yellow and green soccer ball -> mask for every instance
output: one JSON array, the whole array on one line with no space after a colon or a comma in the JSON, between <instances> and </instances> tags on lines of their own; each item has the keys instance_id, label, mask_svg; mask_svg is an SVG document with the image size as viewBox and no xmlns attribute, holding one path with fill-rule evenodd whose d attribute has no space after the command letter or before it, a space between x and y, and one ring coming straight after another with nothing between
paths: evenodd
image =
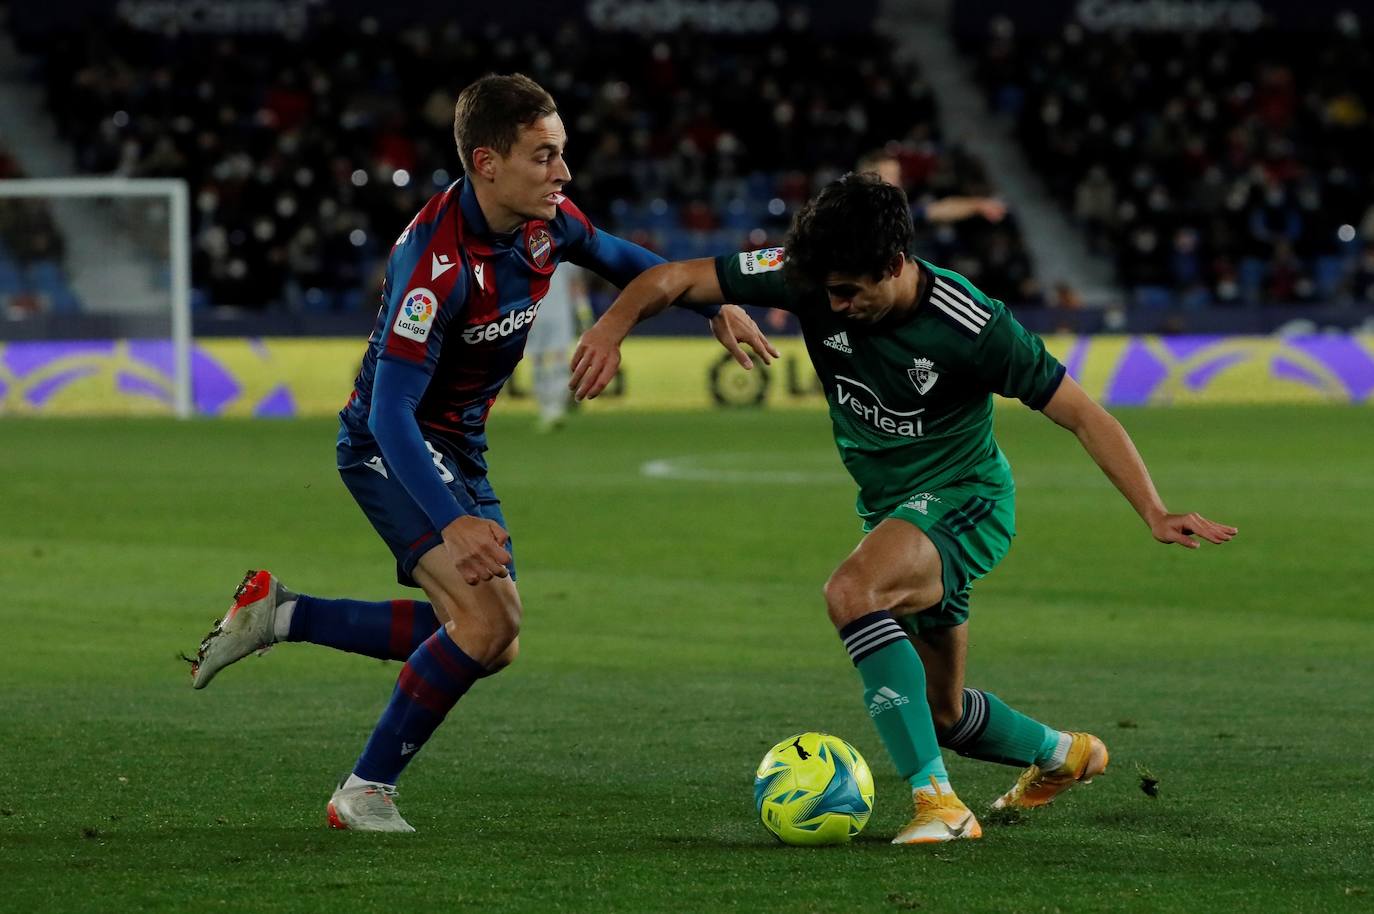
<instances>
[{"instance_id":1,"label":"yellow and green soccer ball","mask_svg":"<svg viewBox=\"0 0 1374 914\"><path fill-rule=\"evenodd\" d=\"M765 827L783 842L792 845L815 846L848 842L864 828L872 812L874 793L872 774L864 759L850 744L836 736L815 732L806 732L789 737L776 745L765 755L756 772L755 785L756 808Z\"/></svg>"}]
</instances>

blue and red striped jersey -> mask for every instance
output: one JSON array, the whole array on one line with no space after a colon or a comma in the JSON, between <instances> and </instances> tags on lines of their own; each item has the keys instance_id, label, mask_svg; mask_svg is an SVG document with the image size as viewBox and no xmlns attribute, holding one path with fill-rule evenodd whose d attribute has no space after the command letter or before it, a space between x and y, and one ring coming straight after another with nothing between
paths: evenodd
<instances>
[{"instance_id":1,"label":"blue and red striped jersey","mask_svg":"<svg viewBox=\"0 0 1374 914\"><path fill-rule=\"evenodd\" d=\"M352 445L365 448L373 441L368 427L377 359L397 360L422 368L432 378L414 415L425 438L479 472L485 472L486 420L493 402L523 356L527 335L557 264L564 259L587 267L621 287L646 266L662 260L636 247L645 260L629 268L622 255L628 243L598 231L573 203L564 196L553 219L529 221L510 234L490 232L471 184L461 178L429 200L396 241L389 258L378 316L350 399L339 415Z\"/></svg>"}]
</instances>

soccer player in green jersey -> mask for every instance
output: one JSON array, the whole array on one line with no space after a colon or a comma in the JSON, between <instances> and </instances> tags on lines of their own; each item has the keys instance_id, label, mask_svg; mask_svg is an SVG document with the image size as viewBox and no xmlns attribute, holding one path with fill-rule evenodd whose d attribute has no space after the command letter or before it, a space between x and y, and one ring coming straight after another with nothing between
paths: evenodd
<instances>
[{"instance_id":1,"label":"soccer player in green jersey","mask_svg":"<svg viewBox=\"0 0 1374 914\"><path fill-rule=\"evenodd\" d=\"M913 786L914 816L893 843L910 844L980 837L982 827L951 789L939 747L982 760L1027 767L994 807L1035 807L1106 770L1108 751L1092 734L1061 732L1018 712L989 692L964 687L970 586L1005 557L1014 534L1014 485L1008 464L992 435L992 394L1015 397L1072 433L1162 543L1198 548L1197 536L1219 545L1238 532L1194 513L1169 513L1131 440L1118 422L1083 391L1035 335L1024 329L1007 309L960 275L912 257L908 252L913 230L905 194L871 174L849 174L828 186L799 212L784 247L661 265L641 274L583 338L574 357L572 386L578 398L595 397L619 368L619 345L637 322L673 304L734 301L786 309L798 315L810 357L825 390L839 454L859 488L857 504L867 534L823 588L829 615L864 683L864 702L897 769Z\"/></svg>"}]
</instances>

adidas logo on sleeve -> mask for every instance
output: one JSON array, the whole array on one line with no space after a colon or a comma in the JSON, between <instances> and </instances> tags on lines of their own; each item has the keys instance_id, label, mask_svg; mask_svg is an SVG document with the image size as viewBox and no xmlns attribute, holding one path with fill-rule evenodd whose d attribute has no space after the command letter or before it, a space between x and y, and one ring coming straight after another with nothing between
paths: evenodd
<instances>
[{"instance_id":1,"label":"adidas logo on sleeve","mask_svg":"<svg viewBox=\"0 0 1374 914\"><path fill-rule=\"evenodd\" d=\"M841 331L825 339L822 343L826 346L847 355L852 354L853 350L849 341L847 331Z\"/></svg>"}]
</instances>

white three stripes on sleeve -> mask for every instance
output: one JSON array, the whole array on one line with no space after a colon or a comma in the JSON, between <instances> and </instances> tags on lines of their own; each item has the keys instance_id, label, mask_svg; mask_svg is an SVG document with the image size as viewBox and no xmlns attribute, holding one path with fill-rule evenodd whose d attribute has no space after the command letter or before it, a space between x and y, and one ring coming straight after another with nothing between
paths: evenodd
<instances>
[{"instance_id":1,"label":"white three stripes on sleeve","mask_svg":"<svg viewBox=\"0 0 1374 914\"><path fill-rule=\"evenodd\" d=\"M936 276L932 291L930 302L954 320L976 334L981 331L991 316L990 312L975 302L955 285Z\"/></svg>"}]
</instances>

